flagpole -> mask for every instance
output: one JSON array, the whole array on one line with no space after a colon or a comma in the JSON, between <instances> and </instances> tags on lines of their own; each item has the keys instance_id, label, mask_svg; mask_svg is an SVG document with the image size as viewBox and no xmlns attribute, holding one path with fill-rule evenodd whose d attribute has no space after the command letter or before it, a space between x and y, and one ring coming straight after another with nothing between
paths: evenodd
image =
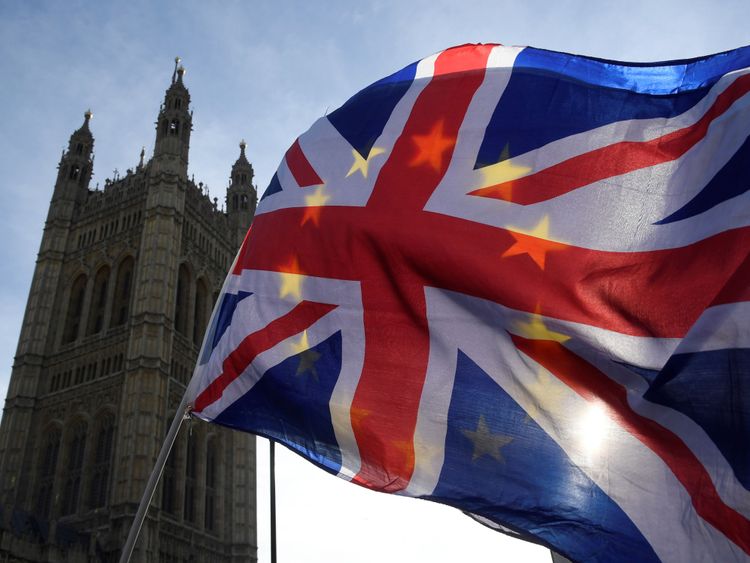
<instances>
[{"instance_id":1,"label":"flagpole","mask_svg":"<svg viewBox=\"0 0 750 563\"><path fill-rule=\"evenodd\" d=\"M147 512L164 468L169 454L175 441L182 423L188 412L188 393L185 393L175 415L148 481L126 541L121 553L119 563L129 563Z\"/></svg>"},{"instance_id":2,"label":"flagpole","mask_svg":"<svg viewBox=\"0 0 750 563\"><path fill-rule=\"evenodd\" d=\"M270 521L271 551L271 563L277 563L276 544L276 502L275 479L275 442L270 439Z\"/></svg>"}]
</instances>

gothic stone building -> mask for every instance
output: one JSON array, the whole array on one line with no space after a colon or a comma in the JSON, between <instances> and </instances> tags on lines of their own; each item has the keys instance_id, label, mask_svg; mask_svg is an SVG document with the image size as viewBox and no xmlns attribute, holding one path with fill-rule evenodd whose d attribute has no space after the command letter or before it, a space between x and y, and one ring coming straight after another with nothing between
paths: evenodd
<instances>
[{"instance_id":1,"label":"gothic stone building","mask_svg":"<svg viewBox=\"0 0 750 563\"><path fill-rule=\"evenodd\" d=\"M158 115L153 157L121 177L107 180L103 190L89 190L93 161L93 139L88 111L82 126L73 133L61 159L28 300L0 428L0 561L116 561L166 432L188 382L213 305L232 260L253 217L257 199L252 168L245 155L243 142L226 191L226 213L187 174L192 118L182 67L176 68ZM184 425L165 469L132 560L173 562L256 561L255 508L255 443L252 436L196 421Z\"/></svg>"}]
</instances>

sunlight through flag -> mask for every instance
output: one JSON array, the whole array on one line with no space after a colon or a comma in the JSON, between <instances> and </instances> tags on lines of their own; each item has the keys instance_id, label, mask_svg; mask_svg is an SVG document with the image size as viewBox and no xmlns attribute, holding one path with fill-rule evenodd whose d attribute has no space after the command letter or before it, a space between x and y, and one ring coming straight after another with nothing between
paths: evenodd
<instances>
[{"instance_id":1,"label":"sunlight through flag","mask_svg":"<svg viewBox=\"0 0 750 563\"><path fill-rule=\"evenodd\" d=\"M628 64L522 47L463 45L429 56L364 89L293 142L263 197L252 228L225 283L219 303L241 303L214 316L191 389L192 413L200 418L278 441L330 472L365 487L449 504L500 530L549 547L574 561L750 561L750 193L750 48L674 63Z\"/></svg>"}]
</instances>

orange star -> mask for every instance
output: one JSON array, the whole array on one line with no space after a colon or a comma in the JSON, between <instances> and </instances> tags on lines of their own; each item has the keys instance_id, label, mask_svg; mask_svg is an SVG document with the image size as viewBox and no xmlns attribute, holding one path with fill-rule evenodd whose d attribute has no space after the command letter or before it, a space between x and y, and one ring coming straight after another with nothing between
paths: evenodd
<instances>
[{"instance_id":1,"label":"orange star","mask_svg":"<svg viewBox=\"0 0 750 563\"><path fill-rule=\"evenodd\" d=\"M549 417L560 413L564 407L564 401L566 396L565 385L539 365L535 379L528 380L521 385L523 393L519 398L519 403L527 413L524 422L529 423L532 419L536 420L546 413Z\"/></svg>"},{"instance_id":2,"label":"orange star","mask_svg":"<svg viewBox=\"0 0 750 563\"><path fill-rule=\"evenodd\" d=\"M426 163L430 165L435 171L440 171L443 163L443 154L455 145L455 138L445 136L443 132L444 126L443 120L436 122L429 134L421 135L413 135L412 139L416 145L418 151L410 163L411 167Z\"/></svg>"},{"instance_id":3,"label":"orange star","mask_svg":"<svg viewBox=\"0 0 750 563\"><path fill-rule=\"evenodd\" d=\"M526 254L544 271L546 255L549 251L559 250L565 246L561 243L554 241L548 239L549 229L549 217L544 217L537 226L528 233L518 232L514 230L509 230L511 236L515 239L515 243L508 248L502 255L502 257L507 257Z\"/></svg>"},{"instance_id":4,"label":"orange star","mask_svg":"<svg viewBox=\"0 0 750 563\"><path fill-rule=\"evenodd\" d=\"M318 226L322 207L332 198L324 193L323 187L322 185L317 188L315 192L305 197L306 208L300 226L304 226L309 220L316 226Z\"/></svg>"},{"instance_id":5,"label":"orange star","mask_svg":"<svg viewBox=\"0 0 750 563\"><path fill-rule=\"evenodd\" d=\"M541 313L541 307L538 303L535 309L535 313L531 314L528 320L519 321L515 323L516 330L511 331L525 338L535 340L545 340L563 343L571 339L569 335L551 330L544 322Z\"/></svg>"},{"instance_id":6,"label":"orange star","mask_svg":"<svg viewBox=\"0 0 750 563\"><path fill-rule=\"evenodd\" d=\"M350 410L351 424L354 429L361 429L363 422L365 418L371 415L371 410L356 407L352 407Z\"/></svg>"},{"instance_id":7,"label":"orange star","mask_svg":"<svg viewBox=\"0 0 750 563\"><path fill-rule=\"evenodd\" d=\"M302 278L298 260L295 255L285 264L280 267L279 274L281 278L281 286L279 295L282 299L289 295L298 301L301 300L301 292Z\"/></svg>"},{"instance_id":8,"label":"orange star","mask_svg":"<svg viewBox=\"0 0 750 563\"><path fill-rule=\"evenodd\" d=\"M390 443L396 451L400 452L400 454L404 457L408 456L413 457L414 451L414 444L412 440L390 440Z\"/></svg>"},{"instance_id":9,"label":"orange star","mask_svg":"<svg viewBox=\"0 0 750 563\"><path fill-rule=\"evenodd\" d=\"M509 145L506 145L501 154L500 160L498 163L483 167L476 171L479 177L479 188L468 193L471 195L498 199L513 202L513 186L515 181L529 174L533 168L516 164L514 160L509 157Z\"/></svg>"}]
</instances>

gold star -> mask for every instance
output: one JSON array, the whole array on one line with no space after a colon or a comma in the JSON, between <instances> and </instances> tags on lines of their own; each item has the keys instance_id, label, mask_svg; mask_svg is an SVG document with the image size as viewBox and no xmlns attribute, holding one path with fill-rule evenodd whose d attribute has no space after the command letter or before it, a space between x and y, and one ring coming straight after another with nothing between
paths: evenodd
<instances>
[{"instance_id":1,"label":"gold star","mask_svg":"<svg viewBox=\"0 0 750 563\"><path fill-rule=\"evenodd\" d=\"M367 158L363 158L361 154L356 149L352 149L352 153L354 161L346 177L348 177L357 171L361 172L363 177L367 178L370 160L374 157L384 153L385 149L377 147L372 147Z\"/></svg>"},{"instance_id":2,"label":"gold star","mask_svg":"<svg viewBox=\"0 0 750 563\"><path fill-rule=\"evenodd\" d=\"M337 435L348 434L351 432L351 422L349 416L349 410L348 406L333 402L329 404L329 408L331 415L331 420L334 430Z\"/></svg>"},{"instance_id":3,"label":"gold star","mask_svg":"<svg viewBox=\"0 0 750 563\"><path fill-rule=\"evenodd\" d=\"M341 433L348 434L353 431L356 432L361 430L364 419L371 414L371 411L365 409L353 407L349 404L331 403L329 407L330 409L332 423L336 432Z\"/></svg>"},{"instance_id":4,"label":"gold star","mask_svg":"<svg viewBox=\"0 0 750 563\"><path fill-rule=\"evenodd\" d=\"M315 363L320 359L320 354L310 348L310 342L307 337L307 331L305 330L297 343L292 343L292 351L299 356L299 363L297 366L297 371L295 375L301 375L307 372L311 372L314 380L318 382L318 371L315 367Z\"/></svg>"},{"instance_id":5,"label":"gold star","mask_svg":"<svg viewBox=\"0 0 750 563\"><path fill-rule=\"evenodd\" d=\"M309 349L310 347L308 336L306 330L304 330L298 342L291 344L291 349L294 355L299 354Z\"/></svg>"},{"instance_id":6,"label":"gold star","mask_svg":"<svg viewBox=\"0 0 750 563\"><path fill-rule=\"evenodd\" d=\"M389 442L392 447L389 452L391 459L398 457L400 461L408 461L410 465L413 465L415 453L413 441L409 440L390 440Z\"/></svg>"},{"instance_id":7,"label":"gold star","mask_svg":"<svg viewBox=\"0 0 750 563\"><path fill-rule=\"evenodd\" d=\"M525 418L525 422L529 422L532 418L538 418L542 411L549 412L556 412L560 405L565 394L564 390L559 381L540 366L533 381L525 384L522 388L524 392L524 397L522 400L522 406L527 413Z\"/></svg>"},{"instance_id":8,"label":"gold star","mask_svg":"<svg viewBox=\"0 0 750 563\"><path fill-rule=\"evenodd\" d=\"M420 465L435 469L439 467L443 457L443 448L431 443L415 440L414 445L415 457L419 459Z\"/></svg>"},{"instance_id":9,"label":"gold star","mask_svg":"<svg viewBox=\"0 0 750 563\"><path fill-rule=\"evenodd\" d=\"M284 268L288 272L279 272L281 279L280 297L283 299L290 294L297 301L301 300L301 293L302 277L300 274L299 264L297 259L295 256Z\"/></svg>"},{"instance_id":10,"label":"gold star","mask_svg":"<svg viewBox=\"0 0 750 563\"><path fill-rule=\"evenodd\" d=\"M296 372L298 376L310 371L314 379L318 382L318 376L315 364L321 356L321 354L312 349L309 342L307 330L304 330L298 342L291 344L292 353L299 356L299 363Z\"/></svg>"},{"instance_id":11,"label":"gold star","mask_svg":"<svg viewBox=\"0 0 750 563\"><path fill-rule=\"evenodd\" d=\"M507 143L502 152L499 162L490 166L486 166L478 170L481 177L480 188L469 193L472 195L487 197L491 197L508 201L512 201L512 192L513 182L531 172L532 168L526 166L516 165L509 157L509 147Z\"/></svg>"},{"instance_id":12,"label":"gold star","mask_svg":"<svg viewBox=\"0 0 750 563\"><path fill-rule=\"evenodd\" d=\"M321 356L321 354L312 349L307 349L299 354L299 363L296 371L296 375L299 376L304 374L309 371L316 382L319 381L317 370L315 364Z\"/></svg>"},{"instance_id":13,"label":"gold star","mask_svg":"<svg viewBox=\"0 0 750 563\"><path fill-rule=\"evenodd\" d=\"M544 271L546 255L548 252L561 249L564 245L563 244L549 239L549 217L545 215L539 223L530 231L522 231L518 229L509 228L508 230L515 241L502 255L502 257L509 257L519 255L526 254Z\"/></svg>"},{"instance_id":14,"label":"gold star","mask_svg":"<svg viewBox=\"0 0 750 563\"><path fill-rule=\"evenodd\" d=\"M511 442L514 438L504 435L491 433L486 421L484 415L480 415L476 431L462 430L463 435L471 441L473 445L472 463L484 455L488 455L500 462L505 461L501 453L500 449Z\"/></svg>"},{"instance_id":15,"label":"gold star","mask_svg":"<svg viewBox=\"0 0 750 563\"><path fill-rule=\"evenodd\" d=\"M562 343L568 341L571 337L565 334L553 331L546 326L539 312L539 307L537 307L537 312L530 316L530 320L524 321L520 321L516 323L517 330L517 334L526 338L534 340L547 340Z\"/></svg>"},{"instance_id":16,"label":"gold star","mask_svg":"<svg viewBox=\"0 0 750 563\"><path fill-rule=\"evenodd\" d=\"M352 407L350 410L352 425L357 427L361 426L365 418L371 414L370 410L358 407Z\"/></svg>"},{"instance_id":17,"label":"gold star","mask_svg":"<svg viewBox=\"0 0 750 563\"><path fill-rule=\"evenodd\" d=\"M417 146L418 151L410 163L411 166L415 166L425 163L429 164L435 171L440 171L442 167L443 157L443 153L453 147L455 143L455 139L444 135L443 131L445 123L441 120L436 123L428 134L422 135L413 135L412 139Z\"/></svg>"},{"instance_id":18,"label":"gold star","mask_svg":"<svg viewBox=\"0 0 750 563\"><path fill-rule=\"evenodd\" d=\"M317 187L315 192L305 197L305 201L306 207L300 226L305 225L308 221L312 221L315 226L318 226L321 209L331 197L329 195L325 195L323 185Z\"/></svg>"}]
</instances>

